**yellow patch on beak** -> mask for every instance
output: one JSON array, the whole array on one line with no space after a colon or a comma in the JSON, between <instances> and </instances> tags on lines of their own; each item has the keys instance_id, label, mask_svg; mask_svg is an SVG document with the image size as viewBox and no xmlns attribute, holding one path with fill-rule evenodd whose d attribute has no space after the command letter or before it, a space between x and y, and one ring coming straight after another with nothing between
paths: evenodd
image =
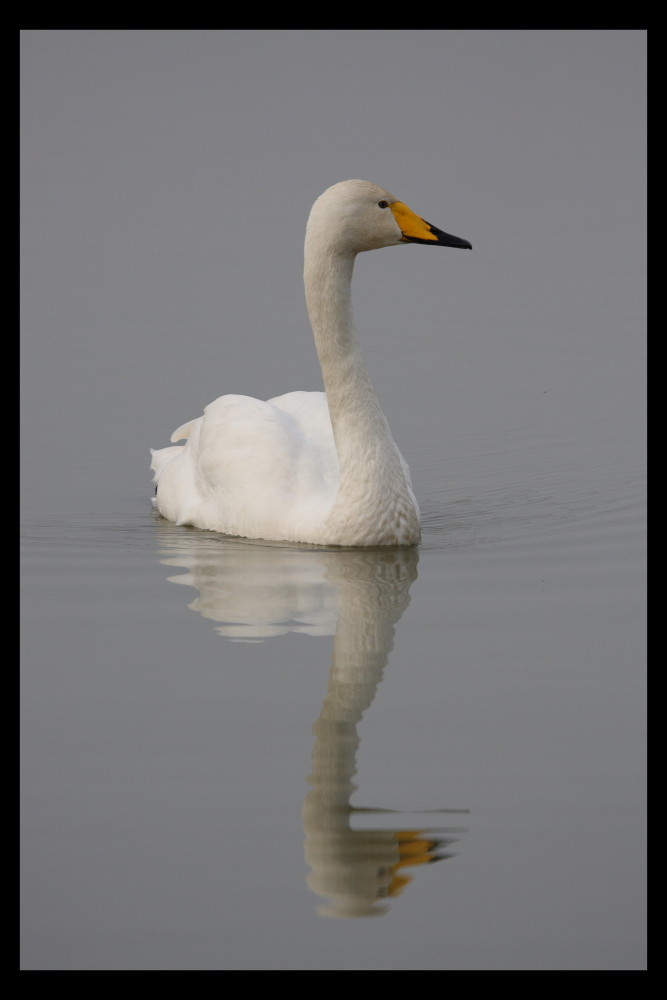
<instances>
[{"instance_id":1,"label":"yellow patch on beak","mask_svg":"<svg viewBox=\"0 0 667 1000\"><path fill-rule=\"evenodd\" d=\"M399 201L390 203L390 207L405 239L406 243L412 239L425 240L436 242L438 241L438 236L432 232L430 225L417 215L405 204Z\"/></svg>"}]
</instances>

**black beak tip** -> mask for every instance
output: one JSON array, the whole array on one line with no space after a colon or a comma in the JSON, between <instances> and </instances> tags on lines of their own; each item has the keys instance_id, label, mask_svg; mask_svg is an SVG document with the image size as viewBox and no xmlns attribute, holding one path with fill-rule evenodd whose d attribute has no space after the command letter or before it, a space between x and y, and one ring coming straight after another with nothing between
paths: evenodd
<instances>
[{"instance_id":1,"label":"black beak tip","mask_svg":"<svg viewBox=\"0 0 667 1000\"><path fill-rule=\"evenodd\" d=\"M437 245L445 246L455 248L461 248L472 249L472 244L467 240L445 232L432 225L427 223L431 231L437 239Z\"/></svg>"},{"instance_id":2,"label":"black beak tip","mask_svg":"<svg viewBox=\"0 0 667 1000\"><path fill-rule=\"evenodd\" d=\"M454 248L459 248L472 249L472 245L468 240L461 238L440 231L439 236L439 241L442 245Z\"/></svg>"}]
</instances>

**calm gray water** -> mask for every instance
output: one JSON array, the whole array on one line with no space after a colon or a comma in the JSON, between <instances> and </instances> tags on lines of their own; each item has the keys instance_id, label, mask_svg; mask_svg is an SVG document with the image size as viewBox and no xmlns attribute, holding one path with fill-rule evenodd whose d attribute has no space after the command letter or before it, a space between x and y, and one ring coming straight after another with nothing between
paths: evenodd
<instances>
[{"instance_id":1,"label":"calm gray water","mask_svg":"<svg viewBox=\"0 0 667 1000\"><path fill-rule=\"evenodd\" d=\"M569 441L549 442L550 471L536 460L534 474L509 484L508 465L531 463L538 438L505 455L489 439L462 468L483 488L445 503L434 479L425 494L425 540L420 550L337 552L246 543L167 524L130 491L98 509L40 519L36 511L26 525L24 584L24 968L37 969L639 969L644 962L644 744L642 475L632 449L599 440L593 456Z\"/></svg>"},{"instance_id":2,"label":"calm gray water","mask_svg":"<svg viewBox=\"0 0 667 1000\"><path fill-rule=\"evenodd\" d=\"M22 970L639 970L645 968L645 586L643 32L620 32L289 32L23 32ZM416 550L339 551L236 540L168 524L152 511L148 452L222 391L267 395L320 385L300 280L303 229L310 204L325 186L352 175L384 183L435 224L472 240L472 254L413 247L365 255L355 274L355 308L370 371L400 447L410 463L425 525Z\"/></svg>"}]
</instances>

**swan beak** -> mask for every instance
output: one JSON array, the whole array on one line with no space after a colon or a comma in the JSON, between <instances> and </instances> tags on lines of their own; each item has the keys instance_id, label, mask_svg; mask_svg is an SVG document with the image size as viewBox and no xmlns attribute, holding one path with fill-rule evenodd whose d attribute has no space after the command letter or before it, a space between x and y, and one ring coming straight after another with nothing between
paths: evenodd
<instances>
[{"instance_id":1,"label":"swan beak","mask_svg":"<svg viewBox=\"0 0 667 1000\"><path fill-rule=\"evenodd\" d=\"M442 231L415 214L406 204L398 201L390 203L391 210L401 230L401 242L416 243L473 249L471 243L466 240Z\"/></svg>"}]
</instances>

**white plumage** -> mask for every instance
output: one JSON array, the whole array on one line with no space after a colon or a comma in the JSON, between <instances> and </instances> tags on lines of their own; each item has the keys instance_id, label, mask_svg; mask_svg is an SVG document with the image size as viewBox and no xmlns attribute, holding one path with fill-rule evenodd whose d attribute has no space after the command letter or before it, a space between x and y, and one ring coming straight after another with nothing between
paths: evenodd
<instances>
[{"instance_id":1,"label":"white plumage","mask_svg":"<svg viewBox=\"0 0 667 1000\"><path fill-rule=\"evenodd\" d=\"M152 451L157 508L167 520L236 536L342 546L408 545L419 542L421 524L408 468L395 443L372 386L359 349L351 310L351 281L355 256L361 251L408 242L470 248L470 243L445 233L424 221L385 189L366 181L346 180L326 190L314 204L307 224L304 275L307 304L326 392L293 392L264 401L241 395L224 395L205 407L203 416L179 427L171 437L174 446Z\"/></svg>"}]
</instances>

